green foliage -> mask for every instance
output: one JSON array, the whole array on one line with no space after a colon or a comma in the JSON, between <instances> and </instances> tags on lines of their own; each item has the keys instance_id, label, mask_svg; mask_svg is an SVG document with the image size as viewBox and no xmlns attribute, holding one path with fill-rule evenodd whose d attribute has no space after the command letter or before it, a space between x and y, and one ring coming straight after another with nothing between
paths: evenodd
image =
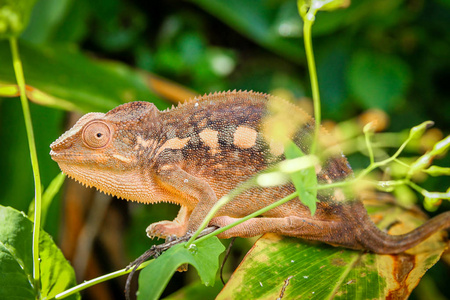
<instances>
[{"instance_id":1,"label":"green foliage","mask_svg":"<svg viewBox=\"0 0 450 300\"><path fill-rule=\"evenodd\" d=\"M303 48L301 44L302 21L297 12L296 1L198 0L187 2L150 2L67 0L40 0L33 9L29 27L22 33L19 48L24 66L29 98L41 105L82 112L107 110L130 99L155 101L160 109L168 106L150 86L141 72L135 72L134 67L167 77L201 93L218 90L239 88L278 93L294 99L310 94ZM418 2L380 0L353 1L348 9L318 14L313 33L324 115L338 121L352 117L367 108L377 107L385 109L391 116L390 130L398 131L431 118L445 134L434 140L432 146L440 139L444 143L427 154L421 153L408 161L409 166L415 162L413 181L416 175L441 175L419 185L414 191L424 192L426 208L433 209L450 191L436 192L448 185L448 169L449 157L433 154L444 153L449 126L450 96L447 80L449 76L450 30L448 23L449 6L447 0ZM21 114L15 98L0 99L0 133L1 147L0 202L25 211L33 194L29 155ZM63 112L32 104L31 109L35 129L38 155L45 187L57 175L57 168L48 155L48 146L62 131ZM5 1L0 1L0 37L17 36L26 26L33 1ZM17 94L8 44L0 42L0 96L10 97ZM47 229L56 237L60 214L58 201L53 201L48 213ZM367 166L367 157L357 154L349 159L355 169ZM399 192L401 186L411 193L411 189L402 182L385 181L385 187ZM158 209L149 209L144 218L156 220L161 217ZM405 156L416 155L418 147L411 142L404 150ZM135 243L149 244L143 238L129 239L128 248L135 248ZM380 140L375 134L373 145L376 157ZM134 226L139 233L132 231L131 236L142 236L143 227ZM389 147L397 148L401 144L385 139ZM382 155L375 158L380 162L390 155L383 150ZM432 157L438 166L428 164ZM42 273L43 279L50 274ZM298 279L291 279L291 285Z\"/></svg>"},{"instance_id":2,"label":"green foliage","mask_svg":"<svg viewBox=\"0 0 450 300\"><path fill-rule=\"evenodd\" d=\"M219 266L219 256L225 249L221 242L215 236L207 241L192 244L188 247L184 244L179 244L170 248L141 271L139 278L139 284L140 288L138 294L138 299L159 299L159 298L170 279L179 267L187 263L195 267L203 284L207 286L214 286L217 270Z\"/></svg>"},{"instance_id":3,"label":"green foliage","mask_svg":"<svg viewBox=\"0 0 450 300\"><path fill-rule=\"evenodd\" d=\"M2 275L2 280L0 280L0 298L5 299L10 299L14 297L26 299L37 298L38 294L33 283L32 264L32 257L31 253L33 224L24 214L12 208L8 207L0 206L0 272ZM75 284L75 275L73 269L67 261L50 236L41 230L40 241L40 248L42 249L40 253L41 275L41 285L40 296L50 298L63 291L69 288ZM68 299L79 299L79 295L74 295Z\"/></svg>"},{"instance_id":4,"label":"green foliage","mask_svg":"<svg viewBox=\"0 0 450 300\"><path fill-rule=\"evenodd\" d=\"M308 298L329 299L339 298L348 299L380 299L384 297L380 294L386 285L386 279L381 276L377 269L377 261L374 254L365 254L355 251L344 251L329 246L317 247L307 244L301 244L292 239L286 239L271 241L269 237L267 240L261 240L252 250L243 265L230 281L226 288L220 293L217 299L227 299L231 297L250 299L275 298L280 295L284 285L285 286L284 297L293 298L301 297Z\"/></svg>"},{"instance_id":5,"label":"green foliage","mask_svg":"<svg viewBox=\"0 0 450 300\"><path fill-rule=\"evenodd\" d=\"M380 255L322 245L299 243L297 239L270 235L263 236L251 249L219 295L216 299L228 299L232 298L247 299L273 299L282 298L291 299L295 298L318 299L384 299L390 296L401 298L405 298L417 284L427 270L437 262L445 247L445 242L439 234L428 241L428 245L422 244L408 251L408 255ZM377 201L375 205L366 205L370 211L383 216L383 221L378 224L382 227L395 221L397 225L390 229L390 234L399 234L414 228L423 221L412 213L393 205ZM402 276L399 276L398 269L402 269ZM414 267L410 264L414 260Z\"/></svg>"},{"instance_id":6,"label":"green foliage","mask_svg":"<svg viewBox=\"0 0 450 300\"><path fill-rule=\"evenodd\" d=\"M296 37L300 36L301 30L301 23L298 23L298 16L296 12L296 3L293 1L287 1L278 5L268 3L261 5L255 5L254 1L248 0L194 0L195 3L239 32L246 35L252 40L276 53L288 57L291 61L301 62L300 54L304 51L297 39L290 39L290 37Z\"/></svg>"},{"instance_id":7,"label":"green foliage","mask_svg":"<svg viewBox=\"0 0 450 300\"><path fill-rule=\"evenodd\" d=\"M151 100L162 109L168 106L149 89L142 75L119 63L93 61L79 51L65 47L38 47L24 43L20 45L20 54L26 74L27 84L34 88L27 93L32 100L39 104L69 110L76 110L81 112L98 111L106 111L126 102L137 99L144 99ZM12 67L10 50L7 42L0 42L0 56L5 58L0 61L0 84L15 85L15 77ZM11 96L9 93L3 96Z\"/></svg>"},{"instance_id":8,"label":"green foliage","mask_svg":"<svg viewBox=\"0 0 450 300\"><path fill-rule=\"evenodd\" d=\"M23 0L19 1L13 0L0 0L0 39L7 38L15 37L19 36L26 27L28 23L29 19L30 13L36 0Z\"/></svg>"},{"instance_id":9,"label":"green foliage","mask_svg":"<svg viewBox=\"0 0 450 300\"><path fill-rule=\"evenodd\" d=\"M314 215L316 210L317 194L317 190L308 190L303 187L312 187L317 186L317 179L316 172L314 167L310 167L290 174L292 182L294 185L301 201L310 209L312 215ZM290 140L285 147L285 155L287 159L292 159L306 155Z\"/></svg>"},{"instance_id":10,"label":"green foliage","mask_svg":"<svg viewBox=\"0 0 450 300\"><path fill-rule=\"evenodd\" d=\"M362 107L366 109L375 107L388 111L392 110L403 101L402 97L404 97L406 91L411 81L411 73L407 65L402 61L394 57L367 52L360 52L355 54L349 67L349 84L350 92L359 100Z\"/></svg>"},{"instance_id":11,"label":"green foliage","mask_svg":"<svg viewBox=\"0 0 450 300\"><path fill-rule=\"evenodd\" d=\"M42 196L42 205L41 209L42 219L42 226L45 226L46 217L48 213L51 204L56 195L60 190L64 182L65 176L63 173L59 173L52 181L48 187L44 192ZM28 217L32 222L34 219L34 215L35 203L33 200L30 204L28 211Z\"/></svg>"}]
</instances>

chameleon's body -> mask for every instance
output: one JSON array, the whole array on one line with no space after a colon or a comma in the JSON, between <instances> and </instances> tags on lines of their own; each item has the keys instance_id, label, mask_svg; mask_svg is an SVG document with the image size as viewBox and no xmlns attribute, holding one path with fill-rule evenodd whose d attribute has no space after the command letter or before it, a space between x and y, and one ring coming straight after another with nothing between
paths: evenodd
<instances>
[{"instance_id":1,"label":"chameleon's body","mask_svg":"<svg viewBox=\"0 0 450 300\"><path fill-rule=\"evenodd\" d=\"M294 105L268 95L250 92L227 92L200 97L168 110L160 112L153 104L145 102L134 102L122 105L106 113L90 113L81 118L76 125L51 145L51 155L65 173L84 184L95 187L104 192L126 199L146 203L171 202L182 206L175 221L164 221L152 224L146 230L150 237L184 236L188 231L195 231L214 204L236 186L284 157L283 145L276 137L278 131L284 131L304 152L308 152L314 126L313 119ZM450 212L440 215L408 234L400 236L391 236L379 230L370 220L361 202L357 200L347 201L339 190L330 190L320 195L316 214L312 217L308 208L297 198L265 213L263 218L252 219L220 234L220 239L234 236L248 237L270 232L312 240L355 249L364 249L379 253L399 253L422 241L435 232L450 226ZM255 187L241 194L219 211L210 224L221 227L270 204L296 191L291 183L275 187ZM328 160L316 169L319 183L342 181L353 174L345 157L339 155Z\"/></svg>"}]
</instances>

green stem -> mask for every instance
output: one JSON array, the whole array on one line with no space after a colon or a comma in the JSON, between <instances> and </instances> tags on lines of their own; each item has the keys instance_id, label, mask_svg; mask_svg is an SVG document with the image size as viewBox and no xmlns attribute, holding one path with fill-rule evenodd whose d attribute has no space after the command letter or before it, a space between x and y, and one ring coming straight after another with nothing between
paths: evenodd
<instances>
[{"instance_id":1,"label":"green stem","mask_svg":"<svg viewBox=\"0 0 450 300\"><path fill-rule=\"evenodd\" d=\"M40 176L34 135L29 105L26 95L25 80L22 65L19 54L17 42L16 38L13 37L9 39L13 61L13 65L20 92L20 96L23 112L28 141L35 186L35 209L32 246L33 270L34 287L39 299L40 297L40 276L39 253L39 241L41 217L41 202L42 188Z\"/></svg>"},{"instance_id":2,"label":"green stem","mask_svg":"<svg viewBox=\"0 0 450 300\"><path fill-rule=\"evenodd\" d=\"M402 161L398 159L394 159L393 161L394 161L402 166L406 168L410 168L410 166Z\"/></svg>"},{"instance_id":3,"label":"green stem","mask_svg":"<svg viewBox=\"0 0 450 300\"><path fill-rule=\"evenodd\" d=\"M425 197L424 192L426 192L426 190L413 182L409 180L407 182L408 185L419 193L423 195L423 197L424 195Z\"/></svg>"},{"instance_id":4,"label":"green stem","mask_svg":"<svg viewBox=\"0 0 450 300\"><path fill-rule=\"evenodd\" d=\"M355 183L362 179L365 176L375 169L382 166L386 165L393 161L398 161L398 157L404 149L409 142L411 141L411 137L410 137L401 145L394 155L382 161L372 163L366 168L355 178L351 180L347 181L342 181L329 184L318 185L315 187L311 187L307 188L307 190L311 190L315 189L320 190L344 186L346 185Z\"/></svg>"},{"instance_id":5,"label":"green stem","mask_svg":"<svg viewBox=\"0 0 450 300\"><path fill-rule=\"evenodd\" d=\"M202 230L206 228L211 220L221 207L230 202L233 198L251 187L255 186L255 179L251 178L238 186L229 193L218 200L215 204L210 210L198 229L192 236L186 244L185 247L189 247L195 240L201 232Z\"/></svg>"},{"instance_id":6,"label":"green stem","mask_svg":"<svg viewBox=\"0 0 450 300\"><path fill-rule=\"evenodd\" d=\"M53 299L62 299L79 292L87 288L105 281L124 275L131 272L133 268L127 269L129 270L123 269L98 277L93 279L82 283L56 295ZM154 260L152 260L144 262L136 269L138 270L142 269L151 263Z\"/></svg>"},{"instance_id":7,"label":"green stem","mask_svg":"<svg viewBox=\"0 0 450 300\"><path fill-rule=\"evenodd\" d=\"M312 43L312 39L311 28L314 23L316 10L310 9L305 15L300 12L304 22L303 30L304 36L304 41L306 56L310 77L313 101L314 107L315 129L313 142L312 142L310 154L315 154L317 147L320 129L321 119L321 111L320 96L319 87L316 68L313 49Z\"/></svg>"},{"instance_id":8,"label":"green stem","mask_svg":"<svg viewBox=\"0 0 450 300\"><path fill-rule=\"evenodd\" d=\"M374 164L374 155L372 147L370 140L370 136L371 132L370 131L366 131L364 132L366 145L368 152L370 161L370 165Z\"/></svg>"}]
</instances>

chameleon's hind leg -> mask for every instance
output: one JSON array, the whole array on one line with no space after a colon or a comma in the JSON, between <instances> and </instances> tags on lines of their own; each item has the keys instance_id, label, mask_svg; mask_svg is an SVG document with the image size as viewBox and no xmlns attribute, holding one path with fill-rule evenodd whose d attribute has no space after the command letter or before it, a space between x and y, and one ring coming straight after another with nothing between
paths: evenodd
<instances>
[{"instance_id":1,"label":"chameleon's hind leg","mask_svg":"<svg viewBox=\"0 0 450 300\"><path fill-rule=\"evenodd\" d=\"M271 218L267 217L250 219L218 235L219 238L242 237L250 237L268 233L274 233L282 235L295 237L310 240L321 241L336 246L341 246L354 249L364 249L357 238L357 236L353 230L351 224L346 224L349 226L343 226L342 220L329 221L325 220L309 218L303 218L296 216L290 216L282 218ZM212 219L209 225L221 227L225 226L234 222L239 219L224 216L226 217L217 217Z\"/></svg>"},{"instance_id":2,"label":"chameleon's hind leg","mask_svg":"<svg viewBox=\"0 0 450 300\"><path fill-rule=\"evenodd\" d=\"M267 217L250 219L218 235L219 238L242 237L251 237L267 233L275 233L283 235L299 237L307 237L304 235L316 235L314 236L322 235L327 226L324 222L313 220L308 220L294 216L288 216L290 217L276 218L271 218ZM240 219L224 216L218 217L212 219L209 225L215 225L213 226L223 227Z\"/></svg>"}]
</instances>

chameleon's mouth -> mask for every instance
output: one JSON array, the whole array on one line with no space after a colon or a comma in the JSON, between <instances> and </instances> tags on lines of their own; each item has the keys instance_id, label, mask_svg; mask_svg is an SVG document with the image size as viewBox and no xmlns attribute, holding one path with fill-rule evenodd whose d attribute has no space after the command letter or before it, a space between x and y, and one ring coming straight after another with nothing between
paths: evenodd
<instances>
[{"instance_id":1,"label":"chameleon's mouth","mask_svg":"<svg viewBox=\"0 0 450 300\"><path fill-rule=\"evenodd\" d=\"M50 152L50 156L54 157L58 156L58 153L56 151L52 150Z\"/></svg>"},{"instance_id":2,"label":"chameleon's mouth","mask_svg":"<svg viewBox=\"0 0 450 300\"><path fill-rule=\"evenodd\" d=\"M50 154L51 158L55 161L56 161L60 160L58 159L61 158L62 155L59 153L53 150L51 150L49 154Z\"/></svg>"},{"instance_id":3,"label":"chameleon's mouth","mask_svg":"<svg viewBox=\"0 0 450 300\"><path fill-rule=\"evenodd\" d=\"M74 157L79 156L81 155L76 155L64 153L59 152L52 150L51 149L50 153L49 153L52 159L57 162L65 161L69 158L73 158Z\"/></svg>"},{"instance_id":4,"label":"chameleon's mouth","mask_svg":"<svg viewBox=\"0 0 450 300\"><path fill-rule=\"evenodd\" d=\"M61 167L61 163L69 165L84 164L95 162L99 162L98 163L104 162L104 159L100 159L96 156L97 160L93 161L91 156L91 160L87 157L78 153L68 153L64 151L59 151L51 150L49 154L54 161L57 162L60 167Z\"/></svg>"}]
</instances>

